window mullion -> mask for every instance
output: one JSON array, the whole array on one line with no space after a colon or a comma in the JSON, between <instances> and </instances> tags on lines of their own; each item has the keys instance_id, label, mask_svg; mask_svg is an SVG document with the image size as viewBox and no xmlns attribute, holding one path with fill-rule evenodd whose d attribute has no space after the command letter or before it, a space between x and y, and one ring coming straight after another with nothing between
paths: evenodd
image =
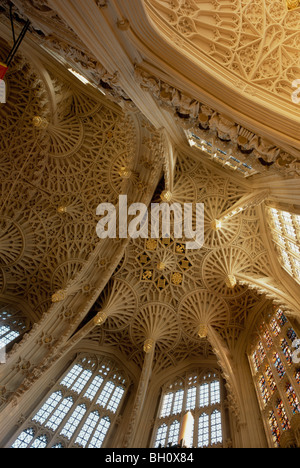
<instances>
[{"instance_id":1,"label":"window mullion","mask_svg":"<svg viewBox=\"0 0 300 468\"><path fill-rule=\"evenodd\" d=\"M76 445L75 442L75 441L77 437L91 413L89 411L87 406L85 402L83 403L78 402L78 404L77 405L73 405L75 406L72 412L70 412L69 417L71 417L74 412L81 404L85 406L86 410L85 413L80 422L74 431L70 439L66 439L68 440L68 445L70 448L74 445Z\"/></svg>"}]
</instances>

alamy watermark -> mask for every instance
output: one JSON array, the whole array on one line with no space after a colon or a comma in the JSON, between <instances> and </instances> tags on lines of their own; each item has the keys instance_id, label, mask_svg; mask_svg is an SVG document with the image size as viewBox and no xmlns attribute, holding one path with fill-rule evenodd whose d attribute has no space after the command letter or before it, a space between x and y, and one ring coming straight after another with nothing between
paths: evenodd
<instances>
[{"instance_id":1,"label":"alamy watermark","mask_svg":"<svg viewBox=\"0 0 300 468\"><path fill-rule=\"evenodd\" d=\"M152 203L149 209L144 203L134 203L128 206L128 199L127 195L120 195L119 200L118 209L112 203L101 203L97 208L96 212L97 216L102 216L102 219L98 222L96 230L97 234L100 239L110 238L114 239L118 238L123 239L129 238L134 239L140 238L147 239L170 238L172 235L174 239L187 239L186 246L187 250L194 250L199 249L203 246L204 240L204 204L200 203L175 203L171 204L167 203Z\"/></svg>"}]
</instances>

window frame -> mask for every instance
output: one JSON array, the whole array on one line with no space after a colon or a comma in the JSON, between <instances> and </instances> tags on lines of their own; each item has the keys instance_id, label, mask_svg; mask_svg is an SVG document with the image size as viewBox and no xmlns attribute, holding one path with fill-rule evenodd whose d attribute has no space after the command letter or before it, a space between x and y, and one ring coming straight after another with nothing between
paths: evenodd
<instances>
[{"instance_id":1,"label":"window frame","mask_svg":"<svg viewBox=\"0 0 300 468\"><path fill-rule=\"evenodd\" d=\"M284 311L278 306L271 315L268 310L262 319L256 331L256 339L255 344L251 347L248 357L252 375L263 420L267 437L271 446L276 448L280 447L280 440L283 432L289 429L295 410L300 413L300 379L297 380L296 374L298 367L291 359L291 354L294 352L293 343L299 334L294 325L284 313ZM271 337L273 346L269 346L269 334ZM264 347L264 353L259 353L259 347ZM264 380L265 386L260 385L262 377ZM282 415L285 414L284 418L285 424L282 423Z\"/></svg>"},{"instance_id":2,"label":"window frame","mask_svg":"<svg viewBox=\"0 0 300 468\"><path fill-rule=\"evenodd\" d=\"M101 357L80 354L47 395L11 440L7 447L17 448L18 440L29 430L34 431L34 436L26 448L29 448L43 437L47 437L47 448L88 448L92 444L98 448L103 448L109 439L111 431L117 419L127 394L131 381L126 372L113 360L105 356ZM98 401L106 386L110 382L113 386L112 392L106 400L104 406L99 405ZM98 413L98 421L91 431L87 425L92 415ZM103 379L97 391L87 392L99 376ZM120 387L123 391L118 393L119 400L118 404L113 399L113 405L109 406L115 393ZM58 413L63 405L67 408L64 413ZM89 378L84 379L89 374ZM98 438L94 439L96 434Z\"/></svg>"},{"instance_id":3,"label":"window frame","mask_svg":"<svg viewBox=\"0 0 300 468\"><path fill-rule=\"evenodd\" d=\"M179 427L178 436L184 415L190 410L194 417L193 447L198 447L199 443L199 429L200 419L202 415L206 414L209 422L209 440L208 447L222 447L225 440L225 430L224 425L225 421L224 414L224 394L223 383L220 371L215 369L209 370L198 369L191 372L187 372L183 375L174 379L163 386L158 410L151 441L151 446L157 448L158 444L158 433L165 426L165 436L164 441L160 437L163 446L168 444L170 428L175 421L179 421ZM213 415L216 410L220 414L222 438L214 444L211 443L212 439ZM184 392L183 402L181 411L177 413L173 413L174 404L174 396L180 390ZM163 412L165 406L165 399L172 393L173 399L169 407L169 412ZM201 389L204 385L208 386L208 394L203 402L201 399ZM196 386L196 395L189 395ZM190 399L195 401L195 406L191 407ZM218 382L218 390L216 395L215 382ZM203 404L201 407L201 400Z\"/></svg>"}]
</instances>

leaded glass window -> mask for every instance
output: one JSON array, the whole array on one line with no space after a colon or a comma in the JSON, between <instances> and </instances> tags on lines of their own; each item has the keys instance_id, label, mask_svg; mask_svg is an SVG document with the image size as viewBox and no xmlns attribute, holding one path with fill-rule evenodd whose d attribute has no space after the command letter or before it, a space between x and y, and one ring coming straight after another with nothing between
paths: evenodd
<instances>
[{"instance_id":1,"label":"leaded glass window","mask_svg":"<svg viewBox=\"0 0 300 468\"><path fill-rule=\"evenodd\" d=\"M177 445L181 426L185 414L190 411L194 417L194 425L192 446L199 447L221 446L223 441L222 414L221 380L218 372L195 372L182 377L164 387L159 413L155 424L153 446L155 447L171 445Z\"/></svg>"},{"instance_id":2,"label":"leaded glass window","mask_svg":"<svg viewBox=\"0 0 300 468\"><path fill-rule=\"evenodd\" d=\"M299 215L269 207L267 210L268 212L268 218L270 229L271 227L272 238L279 256L279 260L284 269L300 284L300 236Z\"/></svg>"},{"instance_id":3,"label":"leaded glass window","mask_svg":"<svg viewBox=\"0 0 300 468\"><path fill-rule=\"evenodd\" d=\"M25 423L22 431L10 446L13 448L102 448L110 428L117 416L129 383L123 372L119 371L115 363L105 358L101 359L84 356L79 358L67 373L62 378L39 409L33 415L29 421ZM47 428L47 435L44 434Z\"/></svg>"},{"instance_id":4,"label":"leaded glass window","mask_svg":"<svg viewBox=\"0 0 300 468\"><path fill-rule=\"evenodd\" d=\"M11 343L28 329L28 325L25 319L20 316L21 315L13 311L6 310L2 310L0 313L0 348L4 347Z\"/></svg>"}]
</instances>

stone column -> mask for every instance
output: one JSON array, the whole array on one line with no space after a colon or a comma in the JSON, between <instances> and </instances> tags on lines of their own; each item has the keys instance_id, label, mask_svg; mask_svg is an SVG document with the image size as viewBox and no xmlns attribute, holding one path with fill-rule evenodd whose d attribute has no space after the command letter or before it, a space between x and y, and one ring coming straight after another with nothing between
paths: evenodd
<instances>
[{"instance_id":1,"label":"stone column","mask_svg":"<svg viewBox=\"0 0 300 468\"><path fill-rule=\"evenodd\" d=\"M131 416L129 423L127 434L125 436L123 444L123 448L133 448L133 446L137 430L140 422L150 379L151 378L153 362L155 350L155 341L150 339L145 341L144 346L145 357L143 366L135 399Z\"/></svg>"}]
</instances>

